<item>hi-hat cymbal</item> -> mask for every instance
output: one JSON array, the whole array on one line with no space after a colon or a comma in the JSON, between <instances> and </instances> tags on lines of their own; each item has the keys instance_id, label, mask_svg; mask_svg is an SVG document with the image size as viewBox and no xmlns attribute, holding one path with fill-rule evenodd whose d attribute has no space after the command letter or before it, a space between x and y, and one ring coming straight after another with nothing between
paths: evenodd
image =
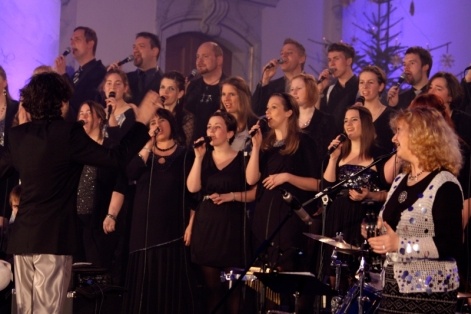
<instances>
[{"instance_id":1,"label":"hi-hat cymbal","mask_svg":"<svg viewBox=\"0 0 471 314\"><path fill-rule=\"evenodd\" d=\"M351 254L354 252L352 251L358 252L362 250L358 247L351 245L344 241L338 241L334 239L320 235L318 235L310 233L304 233L304 235L313 239L330 245L335 247L339 249L341 249L342 253Z\"/></svg>"}]
</instances>

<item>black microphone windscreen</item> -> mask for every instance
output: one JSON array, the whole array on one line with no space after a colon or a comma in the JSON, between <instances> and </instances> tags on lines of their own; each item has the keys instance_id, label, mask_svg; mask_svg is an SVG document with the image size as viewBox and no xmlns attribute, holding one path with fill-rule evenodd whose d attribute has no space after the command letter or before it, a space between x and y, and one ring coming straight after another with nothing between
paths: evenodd
<instances>
[{"instance_id":1,"label":"black microphone windscreen","mask_svg":"<svg viewBox=\"0 0 471 314\"><path fill-rule=\"evenodd\" d=\"M111 91L110 93L109 91L108 98L112 98L116 97L116 93L113 91Z\"/></svg>"},{"instance_id":2,"label":"black microphone windscreen","mask_svg":"<svg viewBox=\"0 0 471 314\"><path fill-rule=\"evenodd\" d=\"M193 148L197 148L203 145L204 144L209 144L211 141L212 140L210 136L205 136L204 135L203 140L201 140L193 144Z\"/></svg>"},{"instance_id":3,"label":"black microphone windscreen","mask_svg":"<svg viewBox=\"0 0 471 314\"><path fill-rule=\"evenodd\" d=\"M69 53L70 55L71 49L70 47L67 47L62 54L63 57L64 55L64 57L68 55Z\"/></svg>"},{"instance_id":4,"label":"black microphone windscreen","mask_svg":"<svg viewBox=\"0 0 471 314\"><path fill-rule=\"evenodd\" d=\"M357 103L361 103L361 105L364 105L365 101L365 97L364 96L360 96L355 100L355 104Z\"/></svg>"},{"instance_id":5,"label":"black microphone windscreen","mask_svg":"<svg viewBox=\"0 0 471 314\"><path fill-rule=\"evenodd\" d=\"M118 66L120 66L126 63L130 62L134 60L134 56L133 55L129 55L129 56L122 60L117 63Z\"/></svg>"},{"instance_id":6,"label":"black microphone windscreen","mask_svg":"<svg viewBox=\"0 0 471 314\"><path fill-rule=\"evenodd\" d=\"M190 74L190 75L187 76L187 81L189 81L193 79L198 76L199 73L197 69L193 69Z\"/></svg>"}]
</instances>

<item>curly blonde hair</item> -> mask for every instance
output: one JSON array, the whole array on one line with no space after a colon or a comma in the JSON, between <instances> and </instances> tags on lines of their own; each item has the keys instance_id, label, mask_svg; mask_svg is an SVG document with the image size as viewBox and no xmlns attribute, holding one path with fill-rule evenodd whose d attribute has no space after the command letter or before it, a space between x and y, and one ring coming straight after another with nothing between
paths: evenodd
<instances>
[{"instance_id":1,"label":"curly blonde hair","mask_svg":"<svg viewBox=\"0 0 471 314\"><path fill-rule=\"evenodd\" d=\"M394 132L399 122L403 122L407 124L409 128L409 148L414 155L418 158L420 166L426 171L432 171L436 169L445 169L457 176L462 166L462 157L459 144L459 139L452 127L448 124L439 111L433 108L420 106L400 111L391 118L390 124ZM404 172L410 173L410 163L404 162Z\"/></svg>"}]
</instances>

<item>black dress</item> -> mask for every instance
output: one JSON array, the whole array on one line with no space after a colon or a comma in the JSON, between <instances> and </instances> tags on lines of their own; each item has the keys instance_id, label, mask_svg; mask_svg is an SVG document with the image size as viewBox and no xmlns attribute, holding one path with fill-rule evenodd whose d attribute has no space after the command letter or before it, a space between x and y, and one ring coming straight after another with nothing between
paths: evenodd
<instances>
[{"instance_id":1,"label":"black dress","mask_svg":"<svg viewBox=\"0 0 471 314\"><path fill-rule=\"evenodd\" d=\"M78 262L82 261L91 262L94 266L106 268L116 276L117 269L112 267L118 265L120 261L115 260L115 251L118 247L118 243L122 233L122 217L118 215L118 221L116 225L116 231L110 234L105 234L103 230L103 221L107 214L112 194L114 191L123 194L126 192L127 184L124 174L111 168L96 167L85 165L82 172L77 192L77 211L78 221L77 225L79 234L78 251L74 256L74 262ZM103 142L103 146L109 148L117 146L117 143L106 137ZM117 278L113 278L115 282Z\"/></svg>"},{"instance_id":2,"label":"black dress","mask_svg":"<svg viewBox=\"0 0 471 314\"><path fill-rule=\"evenodd\" d=\"M290 206L283 201L281 189L288 191L301 202L305 202L314 196L313 192L304 191L290 184L285 183L274 189L270 190L263 188L262 181L270 175L286 172L302 177L319 178L320 168L316 147L313 141L305 134L300 134L300 143L296 152L291 155L281 155L278 147L262 153L260 161L260 167L261 175L257 189L257 197L253 220L252 228L254 239L254 249L258 248L263 241L269 237L290 211ZM308 227L294 214L281 229L274 239L274 245L267 249L266 254L260 258L264 261L268 262L271 268L278 267L286 271L304 271L308 269L308 258L305 253L307 248L308 239L302 232L308 232ZM304 208L312 213L318 208L312 203Z\"/></svg>"},{"instance_id":3,"label":"black dress","mask_svg":"<svg viewBox=\"0 0 471 314\"><path fill-rule=\"evenodd\" d=\"M127 169L129 178L137 181L132 220L130 240L130 251L126 281L127 294L124 305L125 313L194 313L189 266L189 257L183 241L184 231L188 223L191 201L185 185L187 171L192 163L192 159L187 157L186 150L179 145L172 155L164 157L150 156L146 165L138 155L132 160ZM165 158L165 163L160 163L161 158ZM139 304L142 297L142 305Z\"/></svg>"},{"instance_id":4,"label":"black dress","mask_svg":"<svg viewBox=\"0 0 471 314\"><path fill-rule=\"evenodd\" d=\"M347 243L358 246L364 241L360 232L360 228L362 220L365 216L365 211L369 204L365 202L352 201L349 196L349 189L367 188L371 191L377 191L381 190L378 172L371 169L369 169L355 179L348 180L336 194L332 196L333 202L328 206L326 214L325 236L333 238L338 232L342 232L343 238ZM354 165L345 164L347 165L337 166L336 170L338 181L342 180L359 171L365 167ZM376 210L376 214L378 214L381 206L381 203L371 204Z\"/></svg>"},{"instance_id":5,"label":"black dress","mask_svg":"<svg viewBox=\"0 0 471 314\"><path fill-rule=\"evenodd\" d=\"M375 132L376 130L376 145L386 153L392 152L394 146L392 142L393 133L389 123L391 115L396 111L390 107L386 107L384 111L378 117L374 122Z\"/></svg>"},{"instance_id":6,"label":"black dress","mask_svg":"<svg viewBox=\"0 0 471 314\"><path fill-rule=\"evenodd\" d=\"M192 261L199 265L221 268L233 267L238 268L244 268L248 259L244 228L244 202L226 202L216 206L210 199L203 198L196 211L193 227L191 249ZM245 181L245 165L243 153L239 152L235 158L223 169L218 169L213 160L211 151L207 151L203 159L201 173L202 195L220 194L243 191L247 189Z\"/></svg>"}]
</instances>

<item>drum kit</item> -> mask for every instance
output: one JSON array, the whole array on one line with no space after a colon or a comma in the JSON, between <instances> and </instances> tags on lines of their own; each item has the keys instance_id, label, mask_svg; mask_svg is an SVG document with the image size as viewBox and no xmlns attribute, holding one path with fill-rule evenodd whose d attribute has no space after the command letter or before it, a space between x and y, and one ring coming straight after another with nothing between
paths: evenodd
<instances>
[{"instance_id":1,"label":"drum kit","mask_svg":"<svg viewBox=\"0 0 471 314\"><path fill-rule=\"evenodd\" d=\"M381 282L380 275L375 269L374 273L370 272L371 266L366 262L369 251L349 244L340 239L334 239L319 235L308 233L303 233L308 237L331 246L334 248L332 255L332 264L335 268L335 283L333 289L319 280L316 276L308 272L264 272L259 268L252 266L247 274L241 274L241 272L234 270L227 273L221 273L221 281L229 282L229 289L232 285L232 281L240 280L244 281L246 285L260 293L264 293L265 298L279 305L281 293L288 293L295 297L295 313L298 313L297 308L297 302L300 295L325 296L331 297L331 313L340 314L367 314L374 313L378 306L381 298ZM351 255L360 258L360 266L357 272L356 281L346 291L340 287L340 282L342 275L342 267L346 264L337 258L337 253L341 253ZM269 311L266 313L285 313L287 312Z\"/></svg>"},{"instance_id":2,"label":"drum kit","mask_svg":"<svg viewBox=\"0 0 471 314\"><path fill-rule=\"evenodd\" d=\"M367 314L374 313L378 306L381 298L382 283L380 270L368 263L370 252L369 250L351 245L346 242L340 237L335 239L319 235L308 233L303 233L308 237L333 247L333 252L331 256L331 264L335 269L335 279L334 290L336 294L331 300L331 313L340 314ZM354 256L360 258L360 265L355 277L356 281L352 285L346 292L342 289L340 284L342 275L342 267L346 264L339 259L337 253L341 253Z\"/></svg>"}]
</instances>

